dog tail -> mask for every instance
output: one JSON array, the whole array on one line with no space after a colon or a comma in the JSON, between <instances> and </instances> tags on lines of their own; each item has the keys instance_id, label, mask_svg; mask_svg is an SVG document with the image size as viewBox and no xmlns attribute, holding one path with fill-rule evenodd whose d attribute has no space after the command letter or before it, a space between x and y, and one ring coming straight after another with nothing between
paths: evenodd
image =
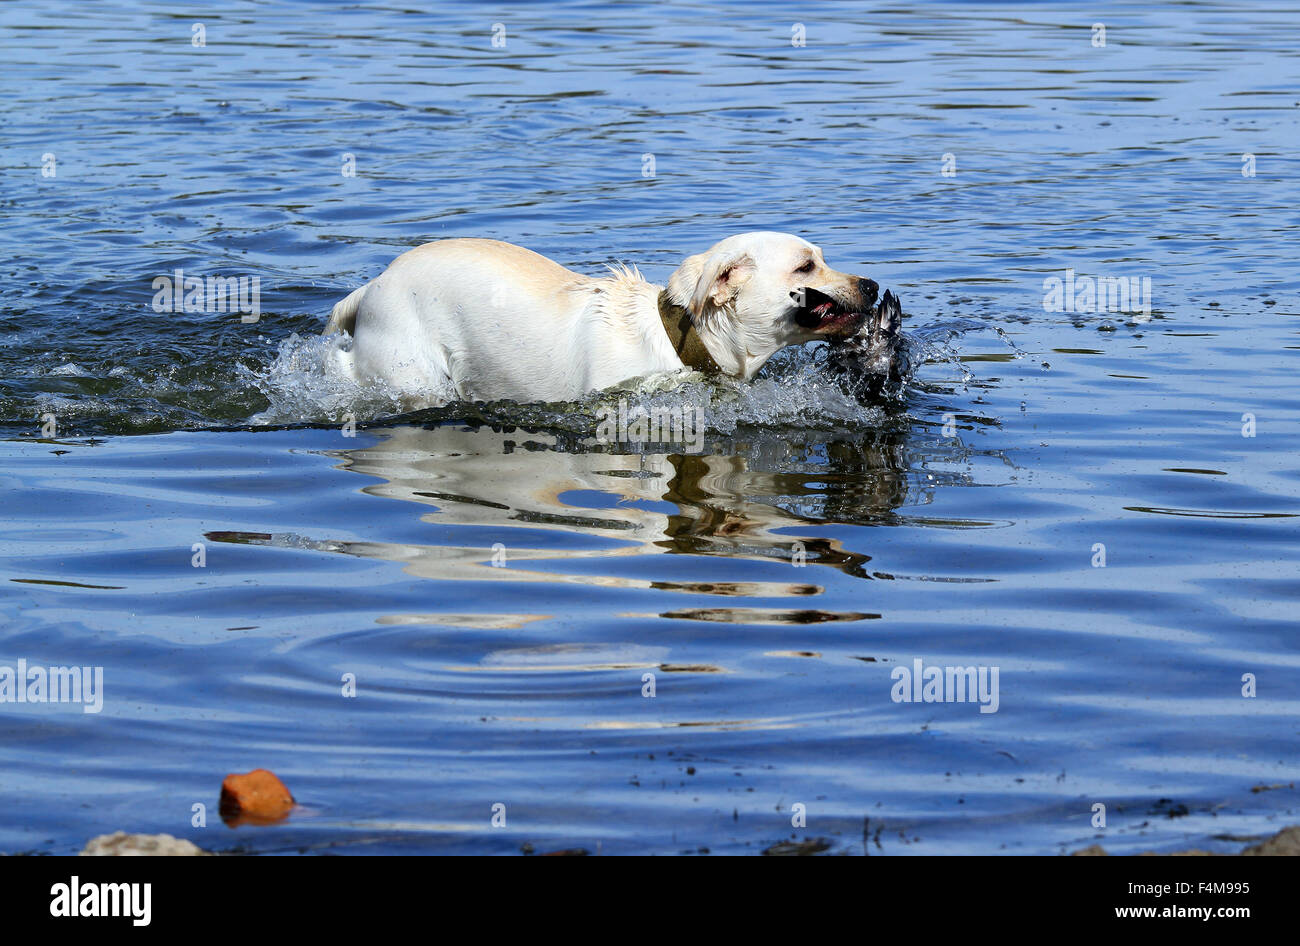
<instances>
[{"instance_id":1,"label":"dog tail","mask_svg":"<svg viewBox=\"0 0 1300 946\"><path fill-rule=\"evenodd\" d=\"M369 284L355 290L333 307L323 334L328 335L340 332L346 332L351 335L355 334L355 325L357 313L363 296Z\"/></svg>"}]
</instances>

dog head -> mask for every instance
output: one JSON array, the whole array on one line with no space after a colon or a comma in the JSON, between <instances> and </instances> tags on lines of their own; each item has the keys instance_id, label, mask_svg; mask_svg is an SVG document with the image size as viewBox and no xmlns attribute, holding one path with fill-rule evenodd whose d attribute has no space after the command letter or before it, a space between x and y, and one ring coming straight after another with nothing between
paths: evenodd
<instances>
[{"instance_id":1,"label":"dog head","mask_svg":"<svg viewBox=\"0 0 1300 946\"><path fill-rule=\"evenodd\" d=\"M687 258L672 275L667 286L670 300L690 311L701 339L724 372L749 379L773 354L786 346L853 335L875 304L879 286L872 280L836 271L827 266L819 248L792 234L759 231L740 234L724 239L706 252Z\"/></svg>"}]
</instances>

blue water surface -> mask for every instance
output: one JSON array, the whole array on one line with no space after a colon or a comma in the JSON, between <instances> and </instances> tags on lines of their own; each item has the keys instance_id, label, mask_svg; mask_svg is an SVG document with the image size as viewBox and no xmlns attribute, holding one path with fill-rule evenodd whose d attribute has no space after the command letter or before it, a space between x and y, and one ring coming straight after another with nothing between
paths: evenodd
<instances>
[{"instance_id":1,"label":"blue water surface","mask_svg":"<svg viewBox=\"0 0 1300 946\"><path fill-rule=\"evenodd\" d=\"M103 667L103 711L72 704L0 703L0 852L72 853L100 832L170 832L212 851L397 853L761 853L787 841L839 854L1063 853L1098 841L1117 853L1197 847L1226 852L1299 820L1300 620L1297 180L1300 175L1300 17L1288 5L1201 2L1106 5L672 3L422 4L239 2L211 5L109 2L0 5L0 427L0 665ZM680 261L731 232L780 229L813 239L836 268L869 276L902 296L918 368L900 399L866 406L842 395L811 350L785 353L750 386L700 383L629 395L637 405L700 408L709 427L702 447L597 443L593 419L610 398L573 405L459 405L411 416L330 376L321 330L331 305L409 247L445 236L516 241L586 274L623 260L661 283ZM260 315L155 310L155 278L175 272L258 278ZM280 774L300 805L279 825L226 827L216 813L222 777L264 766ZM973 702L897 702L895 670L925 666L997 669L997 712ZM1045 303L1051 278L1145 278L1150 296L1129 311Z\"/></svg>"}]
</instances>

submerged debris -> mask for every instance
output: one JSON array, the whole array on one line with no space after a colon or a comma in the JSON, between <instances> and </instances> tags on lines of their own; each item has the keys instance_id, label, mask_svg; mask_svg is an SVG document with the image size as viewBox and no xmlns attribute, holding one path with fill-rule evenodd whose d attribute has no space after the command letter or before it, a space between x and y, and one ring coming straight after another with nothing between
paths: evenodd
<instances>
[{"instance_id":1,"label":"submerged debris","mask_svg":"<svg viewBox=\"0 0 1300 946\"><path fill-rule=\"evenodd\" d=\"M832 845L830 841L824 838L812 838L814 839L783 841L772 845L762 852L764 856L808 856L818 854L830 849Z\"/></svg>"}]
</instances>

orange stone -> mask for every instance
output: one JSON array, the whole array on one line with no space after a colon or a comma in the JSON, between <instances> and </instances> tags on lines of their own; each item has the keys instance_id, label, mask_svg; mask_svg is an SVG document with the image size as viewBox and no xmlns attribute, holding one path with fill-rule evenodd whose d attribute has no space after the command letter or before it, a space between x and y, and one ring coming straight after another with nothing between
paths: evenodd
<instances>
[{"instance_id":1,"label":"orange stone","mask_svg":"<svg viewBox=\"0 0 1300 946\"><path fill-rule=\"evenodd\" d=\"M294 799L286 787L275 774L265 769L257 769L245 774L229 774L223 781L220 800L220 811L224 819L241 823L266 823L280 820L286 816L294 805Z\"/></svg>"}]
</instances>

